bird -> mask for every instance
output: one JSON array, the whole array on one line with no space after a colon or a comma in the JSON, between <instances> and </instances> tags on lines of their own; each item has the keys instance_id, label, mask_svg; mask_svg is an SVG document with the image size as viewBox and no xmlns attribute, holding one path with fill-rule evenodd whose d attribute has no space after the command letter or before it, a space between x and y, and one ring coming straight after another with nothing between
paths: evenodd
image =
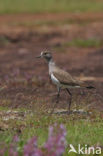
<instances>
[{"instance_id":1,"label":"bird","mask_svg":"<svg viewBox=\"0 0 103 156\"><path fill-rule=\"evenodd\" d=\"M55 84L57 87L57 98L56 103L60 102L59 101L60 93L61 89L65 89L68 93L70 98L68 108L68 114L70 114L71 108L72 98L72 94L70 90L72 88L81 88L94 89L94 87L92 86L88 86L82 81L78 80L71 76L71 74L64 70L58 67L55 63L52 56L52 53L48 51L42 51L39 56L36 56L36 58L44 58L48 64L49 74L50 77L54 85ZM54 107L52 112L54 111L55 105Z\"/></svg>"}]
</instances>

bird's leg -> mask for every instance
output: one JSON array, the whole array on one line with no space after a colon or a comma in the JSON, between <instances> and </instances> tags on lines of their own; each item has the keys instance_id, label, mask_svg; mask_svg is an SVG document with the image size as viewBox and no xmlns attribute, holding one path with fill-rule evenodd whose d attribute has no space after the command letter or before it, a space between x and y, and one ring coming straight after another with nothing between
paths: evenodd
<instances>
[{"instance_id":1,"label":"bird's leg","mask_svg":"<svg viewBox=\"0 0 103 156\"><path fill-rule=\"evenodd\" d=\"M69 95L70 95L70 99L68 109L68 113L70 113L70 109L72 100L72 95L70 91L68 90L70 89L66 89Z\"/></svg>"},{"instance_id":2,"label":"bird's leg","mask_svg":"<svg viewBox=\"0 0 103 156\"><path fill-rule=\"evenodd\" d=\"M58 92L57 95L56 103L60 102L59 101L60 93L60 87L57 87Z\"/></svg>"},{"instance_id":3,"label":"bird's leg","mask_svg":"<svg viewBox=\"0 0 103 156\"><path fill-rule=\"evenodd\" d=\"M58 101L59 103L60 91L60 87L57 88L58 91L56 103L54 105L50 114L52 114L54 112L55 106L56 108Z\"/></svg>"}]
</instances>

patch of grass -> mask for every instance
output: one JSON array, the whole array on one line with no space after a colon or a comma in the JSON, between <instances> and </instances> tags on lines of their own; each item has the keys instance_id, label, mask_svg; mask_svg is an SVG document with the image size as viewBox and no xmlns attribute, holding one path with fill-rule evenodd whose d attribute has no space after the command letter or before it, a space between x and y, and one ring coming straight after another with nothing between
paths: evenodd
<instances>
[{"instance_id":1,"label":"patch of grass","mask_svg":"<svg viewBox=\"0 0 103 156\"><path fill-rule=\"evenodd\" d=\"M79 26L83 26L91 22L96 21L94 20L83 20L79 21L74 19L68 19L64 20L60 21L62 20L58 21L52 20L35 20L30 22L26 21L25 23L25 21L21 22L12 22L8 24L11 26L20 26L31 27L35 27L35 26L39 27L44 26L49 26L47 27L52 26L52 27L55 26L53 27L57 26L62 25L60 26L67 24L65 25L70 24L79 24Z\"/></svg>"},{"instance_id":2,"label":"patch of grass","mask_svg":"<svg viewBox=\"0 0 103 156\"><path fill-rule=\"evenodd\" d=\"M67 131L67 135L66 140L67 138L67 144L73 144L77 149L78 144L81 144L83 147L86 143L89 146L94 146L98 144L101 145L103 145L103 120L101 119L93 121L80 119L79 116L75 116L75 120L74 121L74 116L62 115L54 115L50 118L48 115L44 114L29 114L22 120L9 120L5 122L8 124L9 124L9 129L4 131L0 131L0 142L6 142L6 144L9 144L11 141L13 136L17 133L20 137L21 143L18 145L20 146L19 149L22 149L23 146L27 141L29 139L33 136L37 136L38 138L38 142L39 146L43 145L43 144L46 140L48 136L48 126L55 124L53 123L61 124L61 122L65 126ZM63 155L65 156L67 155L68 149L67 147L66 153Z\"/></svg>"},{"instance_id":3,"label":"patch of grass","mask_svg":"<svg viewBox=\"0 0 103 156\"><path fill-rule=\"evenodd\" d=\"M85 40L81 39L75 39L70 42L68 42L64 43L64 46L68 46L73 47L71 46L80 47L84 47L82 48L91 47L99 47L103 45L103 41L102 40L90 39Z\"/></svg>"},{"instance_id":4,"label":"patch of grass","mask_svg":"<svg viewBox=\"0 0 103 156\"><path fill-rule=\"evenodd\" d=\"M103 135L102 131L103 129L103 125L102 120L95 123L94 123L90 121L86 121L79 119L81 120L75 120L74 122L69 120L68 116L64 117L62 116L56 117L58 116L54 116L50 122L49 118L46 116L41 116L43 117L38 120L36 118L33 123L34 125L30 131L30 127L26 128L22 137L26 139L26 140L32 136L33 135L35 135L39 137L39 141L40 145L42 144L47 137L47 127L52 124L57 123L59 124L64 123L65 126L67 130L67 141L69 145L70 143L77 147L78 144L85 145L83 144L94 145L98 143L99 142L102 146L103 142L101 135L102 137ZM30 120L29 120L30 122L32 121ZM30 132L30 133L27 132L31 131ZM83 138L85 139L82 139Z\"/></svg>"},{"instance_id":5,"label":"patch of grass","mask_svg":"<svg viewBox=\"0 0 103 156\"><path fill-rule=\"evenodd\" d=\"M2 36L0 36L0 45L6 45L10 42L9 41L6 37Z\"/></svg>"},{"instance_id":6,"label":"patch of grass","mask_svg":"<svg viewBox=\"0 0 103 156\"><path fill-rule=\"evenodd\" d=\"M38 21L34 21L28 22L29 21L23 22L19 22L11 23L8 25L19 26L31 27L38 26L56 26L61 24L65 24L64 23L56 21L52 21L51 20L49 21L48 21L44 20L46 21L42 20L36 20Z\"/></svg>"},{"instance_id":7,"label":"patch of grass","mask_svg":"<svg viewBox=\"0 0 103 156\"><path fill-rule=\"evenodd\" d=\"M102 11L103 9L103 0L99 1L95 0L64 0L21 0L23 1L19 0L1 0L0 3L0 13L25 13L29 12L27 13L48 12L78 12L97 11Z\"/></svg>"}]
</instances>

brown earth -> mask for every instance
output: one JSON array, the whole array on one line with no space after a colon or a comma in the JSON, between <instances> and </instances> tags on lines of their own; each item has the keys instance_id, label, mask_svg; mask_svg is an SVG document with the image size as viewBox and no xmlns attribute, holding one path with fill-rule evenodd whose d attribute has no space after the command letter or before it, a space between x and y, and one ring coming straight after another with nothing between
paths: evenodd
<instances>
[{"instance_id":1,"label":"brown earth","mask_svg":"<svg viewBox=\"0 0 103 156\"><path fill-rule=\"evenodd\" d=\"M73 75L87 82L87 84L93 84L97 89L89 92L85 89L82 94L80 90L70 90L73 94L73 100L72 105L74 109L76 103L79 108L81 108L91 111L94 107L94 110L103 111L103 52L103 44L99 47L90 47L62 46L66 43L78 38L86 40L91 38L94 39L103 40L103 13L96 14L52 14L32 15L28 14L16 15L1 15L0 18L0 106L8 107L13 108L17 108L40 109L47 109L54 104L55 98L52 94L56 92L56 89L49 80L47 66L44 60L38 60L34 58L43 50L51 50L58 65L69 72ZM68 95L62 92L60 103L58 107L63 108L67 107ZM39 21L43 21L38 24L35 23Z\"/></svg>"}]
</instances>

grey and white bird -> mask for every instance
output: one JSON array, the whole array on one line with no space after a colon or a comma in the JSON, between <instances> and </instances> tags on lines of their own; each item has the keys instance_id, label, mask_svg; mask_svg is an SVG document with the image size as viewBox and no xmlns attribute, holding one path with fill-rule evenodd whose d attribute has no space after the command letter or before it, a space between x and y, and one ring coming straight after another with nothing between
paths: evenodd
<instances>
[{"instance_id":1,"label":"grey and white bird","mask_svg":"<svg viewBox=\"0 0 103 156\"><path fill-rule=\"evenodd\" d=\"M38 58L43 58L47 61L49 70L49 74L52 81L57 87L58 92L57 96L57 100L56 103L60 102L59 101L60 93L61 89L66 89L66 90L68 93L70 97L70 99L68 107L68 113L70 113L71 102L72 100L72 95L69 89L72 88L84 88L91 89L95 88L91 86L86 86L86 84L84 82L77 80L74 78L67 72L61 69L57 66L56 65L54 61L53 60L52 53L47 51L43 51L45 52L41 52L40 56L35 57Z\"/></svg>"}]
</instances>

